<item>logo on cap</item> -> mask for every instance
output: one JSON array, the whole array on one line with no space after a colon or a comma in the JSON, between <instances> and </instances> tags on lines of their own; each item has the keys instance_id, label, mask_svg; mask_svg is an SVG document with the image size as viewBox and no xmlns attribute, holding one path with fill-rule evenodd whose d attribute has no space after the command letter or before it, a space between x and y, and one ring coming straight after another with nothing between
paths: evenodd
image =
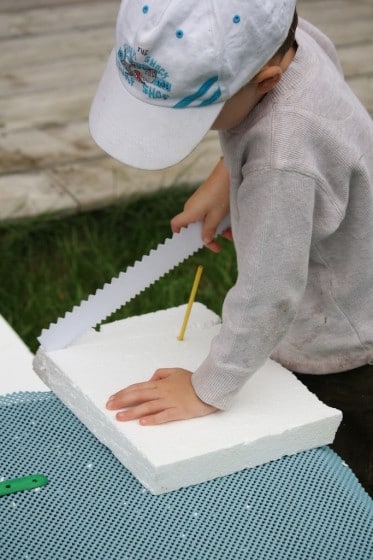
<instances>
[{"instance_id":1,"label":"logo on cap","mask_svg":"<svg viewBox=\"0 0 373 560\"><path fill-rule=\"evenodd\" d=\"M144 56L142 62L138 62L136 50L126 44L118 49L116 58L119 71L130 86L140 86L142 93L150 98L167 100L169 96L167 92L171 92L171 83L165 78L169 75L157 62L147 54ZM142 49L139 48L140 51L142 55Z\"/></svg>"}]
</instances>

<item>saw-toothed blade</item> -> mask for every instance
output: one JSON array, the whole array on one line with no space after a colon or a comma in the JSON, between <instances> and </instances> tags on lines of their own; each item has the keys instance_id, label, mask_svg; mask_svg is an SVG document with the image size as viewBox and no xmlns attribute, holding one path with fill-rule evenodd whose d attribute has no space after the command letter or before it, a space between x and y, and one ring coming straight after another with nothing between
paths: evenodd
<instances>
[{"instance_id":1,"label":"saw-toothed blade","mask_svg":"<svg viewBox=\"0 0 373 560\"><path fill-rule=\"evenodd\" d=\"M180 232L167 239L155 249L121 273L109 283L84 300L46 329L44 329L38 339L42 347L47 351L60 349L67 346L80 336L99 323L156 281L166 273L193 254L203 246L202 237L202 222L198 222L183 228ZM217 235L229 227L228 217L222 221L217 230Z\"/></svg>"}]
</instances>

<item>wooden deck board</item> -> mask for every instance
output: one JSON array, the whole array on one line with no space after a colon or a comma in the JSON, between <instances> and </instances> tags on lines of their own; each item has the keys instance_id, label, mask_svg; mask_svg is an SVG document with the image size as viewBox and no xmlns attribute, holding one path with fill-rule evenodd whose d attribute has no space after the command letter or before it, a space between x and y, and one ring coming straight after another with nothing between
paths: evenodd
<instances>
[{"instance_id":1,"label":"wooden deck board","mask_svg":"<svg viewBox=\"0 0 373 560\"><path fill-rule=\"evenodd\" d=\"M2 69L6 70L16 68L18 69L32 67L36 68L40 65L52 64L57 60L70 60L75 57L89 56L93 54L98 54L102 56L108 55L112 47L112 38L109 28L94 28L82 31L78 30L63 30L49 35L23 36L15 38L6 39L1 42L2 55L1 56L1 63Z\"/></svg>"},{"instance_id":2,"label":"wooden deck board","mask_svg":"<svg viewBox=\"0 0 373 560\"><path fill-rule=\"evenodd\" d=\"M104 154L90 138L87 121L90 104L107 57L112 47L116 14L119 4L119 0L0 0L0 219L18 218L45 212L72 212L108 204L135 192L142 192L179 182L199 183L207 174L219 152L216 135L211 133L195 153L183 163L169 170L157 172L141 172L119 164ZM373 114L373 0L298 0L299 14L312 22L329 35L336 46L348 81L367 109Z\"/></svg>"},{"instance_id":3,"label":"wooden deck board","mask_svg":"<svg viewBox=\"0 0 373 560\"><path fill-rule=\"evenodd\" d=\"M81 2L76 2L71 5L57 4L51 8L40 8L22 9L12 12L2 11L3 7L3 0L0 3L0 35L3 39L35 36L42 35L49 35L66 30L78 30L83 31L95 28L110 28L108 35L109 36L111 32L113 23L115 20L118 8L118 1L106 0L104 10L101 2L89 2L89 6ZM18 4L19 0L18 1L13 4Z\"/></svg>"},{"instance_id":4,"label":"wooden deck board","mask_svg":"<svg viewBox=\"0 0 373 560\"><path fill-rule=\"evenodd\" d=\"M95 87L106 62L107 56L100 53L90 53L89 55L70 58L57 59L52 62L35 65L29 65L25 67L15 66L4 70L0 76L0 99L8 98L12 99L16 96L21 96L25 97L37 94L46 94L51 95L51 93L60 89L64 91L72 85L79 84L83 90L86 84L91 84Z\"/></svg>"}]
</instances>

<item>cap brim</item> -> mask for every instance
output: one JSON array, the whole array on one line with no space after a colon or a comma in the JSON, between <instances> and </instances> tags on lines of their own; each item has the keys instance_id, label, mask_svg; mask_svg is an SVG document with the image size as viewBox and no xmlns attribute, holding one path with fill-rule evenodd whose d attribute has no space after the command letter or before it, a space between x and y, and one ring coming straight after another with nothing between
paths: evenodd
<instances>
[{"instance_id":1,"label":"cap brim","mask_svg":"<svg viewBox=\"0 0 373 560\"><path fill-rule=\"evenodd\" d=\"M111 156L128 165L139 168L151 170L169 167L181 161L191 153L211 127L224 103L216 103L202 108L196 107L177 109L155 105L141 101L127 92L121 80L116 65L116 54L113 48L92 104L89 117L89 125L92 136L98 145Z\"/></svg>"}]
</instances>

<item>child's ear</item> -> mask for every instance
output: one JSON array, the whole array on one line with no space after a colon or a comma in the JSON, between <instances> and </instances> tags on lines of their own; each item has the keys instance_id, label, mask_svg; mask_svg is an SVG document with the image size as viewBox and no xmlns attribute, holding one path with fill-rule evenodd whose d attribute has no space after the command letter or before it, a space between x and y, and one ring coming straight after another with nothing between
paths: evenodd
<instances>
[{"instance_id":1,"label":"child's ear","mask_svg":"<svg viewBox=\"0 0 373 560\"><path fill-rule=\"evenodd\" d=\"M272 65L270 66L265 66L252 80L254 84L256 84L258 90L261 94L265 94L272 90L275 85L279 82L282 76L282 70L280 66L276 65Z\"/></svg>"}]
</instances>

